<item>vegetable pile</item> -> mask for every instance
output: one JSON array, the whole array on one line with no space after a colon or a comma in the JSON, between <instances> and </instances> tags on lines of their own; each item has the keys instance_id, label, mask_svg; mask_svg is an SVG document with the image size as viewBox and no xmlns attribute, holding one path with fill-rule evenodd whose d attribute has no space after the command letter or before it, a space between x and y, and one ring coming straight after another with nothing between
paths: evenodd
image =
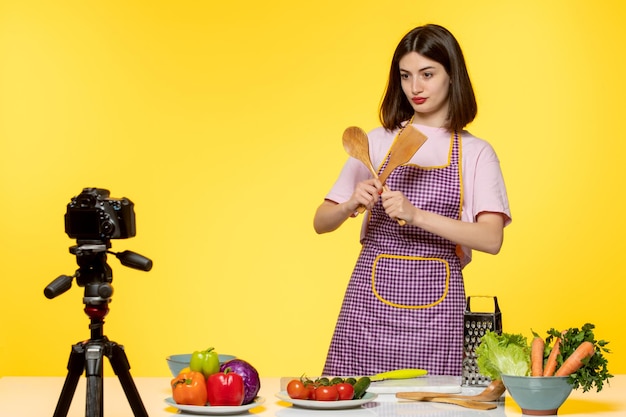
<instances>
[{"instance_id":1,"label":"vegetable pile","mask_svg":"<svg viewBox=\"0 0 626 417\"><path fill-rule=\"evenodd\" d=\"M176 377L171 380L172 396L174 401L178 404L203 406L207 405L214 406L238 406L248 404L253 402L260 389L260 380L257 370L249 363L240 359L233 359L220 365L218 355L212 347L206 350L194 352L191 357L189 367L182 370Z\"/></svg>"},{"instance_id":2,"label":"vegetable pile","mask_svg":"<svg viewBox=\"0 0 626 417\"><path fill-rule=\"evenodd\" d=\"M370 385L371 381L369 377L360 377L358 380L354 378L346 378L336 377L332 378L322 377L312 380L303 376L302 378L289 381L286 388L289 398L303 400L328 401L351 400L361 399L365 394Z\"/></svg>"},{"instance_id":3,"label":"vegetable pile","mask_svg":"<svg viewBox=\"0 0 626 417\"><path fill-rule=\"evenodd\" d=\"M480 345L476 348L477 364L481 373L493 380L501 379L501 375L528 376L569 376L568 381L574 389L582 388L584 393L594 388L599 392L607 380L612 377L607 368L608 362L602 353L610 353L606 346L609 342L602 340L596 340L593 331L595 325L587 323L581 329L571 328L559 332L553 328L547 331L547 336L543 339L533 331L533 339L530 346L526 337L520 334L510 334L504 333L500 335L489 331L482 337Z\"/></svg>"}]
</instances>

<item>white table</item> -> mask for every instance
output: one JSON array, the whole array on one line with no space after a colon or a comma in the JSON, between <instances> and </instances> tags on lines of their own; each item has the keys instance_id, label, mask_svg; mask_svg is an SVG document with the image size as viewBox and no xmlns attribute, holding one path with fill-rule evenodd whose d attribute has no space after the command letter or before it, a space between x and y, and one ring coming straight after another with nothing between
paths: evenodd
<instances>
[{"instance_id":1,"label":"white table","mask_svg":"<svg viewBox=\"0 0 626 417\"><path fill-rule=\"evenodd\" d=\"M397 402L392 395L379 396L380 400L375 401L362 408L336 411L332 410L314 411L293 407L275 397L280 389L280 378L262 378L262 387L259 395L265 398L265 403L241 415L250 415L288 417L307 417L311 416L324 417L361 417L423 415L436 416L473 417L481 416L492 417L502 417L521 416L521 410L508 396L500 402L497 409L488 411L472 410L453 405L443 404L408 402ZM0 377L0 417L39 417L52 416L56 406L65 377L37 377ZM590 416L603 417L626 417L626 375L616 375L600 393L590 392L574 391L559 411L559 415L570 417ZM163 400L171 395L168 377L139 377L133 378L150 417L170 417L178 415L177 410L167 405ZM104 413L106 417L133 417L132 412L117 377L104 377ZM85 378L81 377L68 414L71 417L85 417Z\"/></svg>"}]
</instances>

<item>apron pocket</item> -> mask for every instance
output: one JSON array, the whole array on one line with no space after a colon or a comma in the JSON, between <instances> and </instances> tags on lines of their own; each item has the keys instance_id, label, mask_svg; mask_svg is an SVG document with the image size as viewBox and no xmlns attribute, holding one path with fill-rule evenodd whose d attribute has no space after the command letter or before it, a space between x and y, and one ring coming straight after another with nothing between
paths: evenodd
<instances>
[{"instance_id":1,"label":"apron pocket","mask_svg":"<svg viewBox=\"0 0 626 417\"><path fill-rule=\"evenodd\" d=\"M430 258L381 254L375 258L372 268L372 289L376 297L384 303L397 308L410 308L415 309L432 307L442 302L448 293L450 277L450 269L447 261L440 258Z\"/></svg>"}]
</instances>

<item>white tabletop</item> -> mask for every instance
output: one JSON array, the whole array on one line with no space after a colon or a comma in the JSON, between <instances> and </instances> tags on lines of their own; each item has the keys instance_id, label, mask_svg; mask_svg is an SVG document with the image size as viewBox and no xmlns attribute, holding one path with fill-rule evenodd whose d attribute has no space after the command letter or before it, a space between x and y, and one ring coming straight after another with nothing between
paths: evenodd
<instances>
[{"instance_id":1,"label":"white tabletop","mask_svg":"<svg viewBox=\"0 0 626 417\"><path fill-rule=\"evenodd\" d=\"M476 417L480 416L497 417L521 416L521 410L509 397L505 397L499 404L497 409L488 411L472 410L453 405L411 402L398 402L392 394L380 395L376 401L355 409L314 411L295 407L278 399L275 395L280 391L280 378L262 378L262 386L259 395L266 400L262 405L245 412L241 415L250 415L288 417L305 417L309 416L328 417L361 417L423 415L435 415L461 417ZM41 417L53 415L65 378L61 377L4 377L0 378L0 417ZM559 411L559 415L570 417L590 416L595 417L626 416L626 375L616 375L600 393L592 392L583 393L579 390L573 392ZM178 411L165 403L165 399L171 396L170 383L171 378L163 377L140 377L133 378L148 414L153 417L178 415ZM132 417L133 414L117 377L104 377L104 416L109 417ZM81 377L68 414L69 417L85 416L85 395L86 379Z\"/></svg>"}]
</instances>

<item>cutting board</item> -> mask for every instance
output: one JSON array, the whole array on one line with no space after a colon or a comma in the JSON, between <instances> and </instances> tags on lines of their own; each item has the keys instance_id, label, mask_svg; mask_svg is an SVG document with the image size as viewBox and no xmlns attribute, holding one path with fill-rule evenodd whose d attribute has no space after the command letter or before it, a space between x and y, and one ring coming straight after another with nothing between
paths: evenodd
<instances>
[{"instance_id":1,"label":"cutting board","mask_svg":"<svg viewBox=\"0 0 626 417\"><path fill-rule=\"evenodd\" d=\"M430 375L416 378L387 380L372 382L367 391L379 394L394 394L398 392L428 392L451 393L461 393L461 376Z\"/></svg>"}]
</instances>

